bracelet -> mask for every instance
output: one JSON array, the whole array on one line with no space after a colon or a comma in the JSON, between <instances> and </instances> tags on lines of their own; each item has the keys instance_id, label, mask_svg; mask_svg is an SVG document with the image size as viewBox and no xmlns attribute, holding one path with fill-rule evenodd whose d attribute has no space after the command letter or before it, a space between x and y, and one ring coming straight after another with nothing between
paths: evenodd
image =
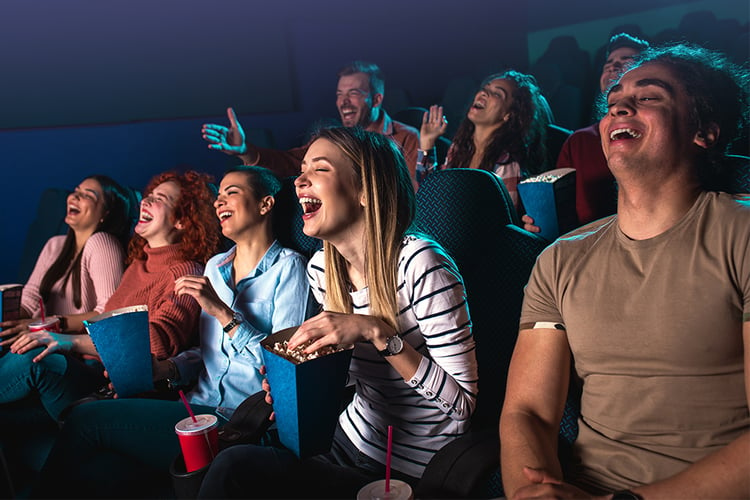
<instances>
[{"instance_id":1,"label":"bracelet","mask_svg":"<svg viewBox=\"0 0 750 500\"><path fill-rule=\"evenodd\" d=\"M178 371L175 363L171 359L167 359L168 364L169 368L169 373L167 379L176 380L178 377Z\"/></svg>"}]
</instances>

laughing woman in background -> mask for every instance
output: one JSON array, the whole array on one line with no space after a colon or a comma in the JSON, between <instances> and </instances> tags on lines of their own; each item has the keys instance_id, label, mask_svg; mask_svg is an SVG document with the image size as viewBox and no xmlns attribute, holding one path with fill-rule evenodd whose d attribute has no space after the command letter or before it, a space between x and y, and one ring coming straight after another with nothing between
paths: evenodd
<instances>
[{"instance_id":1,"label":"laughing woman in background","mask_svg":"<svg viewBox=\"0 0 750 500\"><path fill-rule=\"evenodd\" d=\"M534 77L514 70L509 70L502 73L490 75L484 80L467 113L456 131L444 163L438 168L472 168L490 171L502 179L517 209L519 205L517 185L524 177L541 172L547 163L545 144L546 128L549 122L546 103ZM417 167L418 177L422 179L438 167L437 159L433 156L436 139L445 133L447 126L441 106L434 105L424 115L420 133L420 148L418 152Z\"/></svg>"}]
</instances>

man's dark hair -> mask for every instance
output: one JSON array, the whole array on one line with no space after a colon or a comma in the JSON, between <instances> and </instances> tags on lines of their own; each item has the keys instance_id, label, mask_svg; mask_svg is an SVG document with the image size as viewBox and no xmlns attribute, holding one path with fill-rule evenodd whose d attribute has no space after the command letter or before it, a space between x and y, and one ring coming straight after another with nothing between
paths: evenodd
<instances>
[{"instance_id":1,"label":"man's dark hair","mask_svg":"<svg viewBox=\"0 0 750 500\"><path fill-rule=\"evenodd\" d=\"M380 68L374 63L363 61L355 61L350 64L340 69L337 75L340 79L343 76L347 76L358 73L363 73L369 76L369 80L370 90L372 94L379 94L384 95L384 77Z\"/></svg>"},{"instance_id":2,"label":"man's dark hair","mask_svg":"<svg viewBox=\"0 0 750 500\"><path fill-rule=\"evenodd\" d=\"M750 116L748 89L750 82L748 70L733 63L724 54L692 44L680 43L656 48L643 52L637 62L637 66L652 62L656 62L667 65L681 81L692 103L691 116L699 130L712 122L717 124L720 129L719 137L713 149L719 155L727 154L734 142L741 137L746 130Z\"/></svg>"},{"instance_id":3,"label":"man's dark hair","mask_svg":"<svg viewBox=\"0 0 750 500\"><path fill-rule=\"evenodd\" d=\"M646 41L624 32L613 35L610 39L606 49L605 60L607 59L612 52L623 47L630 48L639 52L643 51L649 47L649 43Z\"/></svg>"}]
</instances>

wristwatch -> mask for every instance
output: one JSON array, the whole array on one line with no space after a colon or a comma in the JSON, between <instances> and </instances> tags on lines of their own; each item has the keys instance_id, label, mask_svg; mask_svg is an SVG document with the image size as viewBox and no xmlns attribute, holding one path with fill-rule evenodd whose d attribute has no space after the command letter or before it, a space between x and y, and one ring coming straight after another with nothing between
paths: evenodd
<instances>
[{"instance_id":1,"label":"wristwatch","mask_svg":"<svg viewBox=\"0 0 750 500\"><path fill-rule=\"evenodd\" d=\"M235 311L233 311L233 315L231 321L225 325L223 327L223 332L228 333L236 326L242 321L242 317Z\"/></svg>"},{"instance_id":2,"label":"wristwatch","mask_svg":"<svg viewBox=\"0 0 750 500\"><path fill-rule=\"evenodd\" d=\"M386 338L386 345L385 349L378 351L380 355L385 356L391 356L399 354L403 349L404 343L402 338L397 335Z\"/></svg>"},{"instance_id":3,"label":"wristwatch","mask_svg":"<svg viewBox=\"0 0 750 500\"><path fill-rule=\"evenodd\" d=\"M643 500L641 496L629 490L621 490L613 493L612 500Z\"/></svg>"}]
</instances>

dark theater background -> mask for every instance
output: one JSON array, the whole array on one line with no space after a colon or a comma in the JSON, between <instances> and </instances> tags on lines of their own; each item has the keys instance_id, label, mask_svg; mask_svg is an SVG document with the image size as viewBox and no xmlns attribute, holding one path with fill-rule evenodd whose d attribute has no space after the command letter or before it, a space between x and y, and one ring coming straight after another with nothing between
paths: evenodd
<instances>
[{"instance_id":1,"label":"dark theater background","mask_svg":"<svg viewBox=\"0 0 750 500\"><path fill-rule=\"evenodd\" d=\"M310 127L319 120L337 118L334 102L337 69L354 59L372 60L381 66L386 76L385 108L391 114L405 107L445 103L448 116L461 116L463 103L448 98L457 93L470 98L466 89L487 74L509 67L534 73L535 68L546 94L560 91L539 60L554 40L567 42L588 55L579 68L580 86L564 81L573 95L553 104L559 124L572 130L588 124L590 101L602 48L616 26L635 26L648 38L684 35L699 43L712 30L717 40L747 60L748 0L631 0L627 2L528 0L387 0L364 2L333 0L158 0L3 0L0 12L0 165L2 169L0 225L0 283L23 282L29 270L21 265L27 232L36 215L41 193L51 187L70 189L89 173L108 174L125 185L141 189L153 174L173 168L189 166L218 176L234 162L223 154L208 150L199 133L202 122L226 122L225 107L234 106L250 137L283 149L304 143ZM563 109L572 100L580 105L573 111ZM739 39L718 40L739 30Z\"/></svg>"}]
</instances>

